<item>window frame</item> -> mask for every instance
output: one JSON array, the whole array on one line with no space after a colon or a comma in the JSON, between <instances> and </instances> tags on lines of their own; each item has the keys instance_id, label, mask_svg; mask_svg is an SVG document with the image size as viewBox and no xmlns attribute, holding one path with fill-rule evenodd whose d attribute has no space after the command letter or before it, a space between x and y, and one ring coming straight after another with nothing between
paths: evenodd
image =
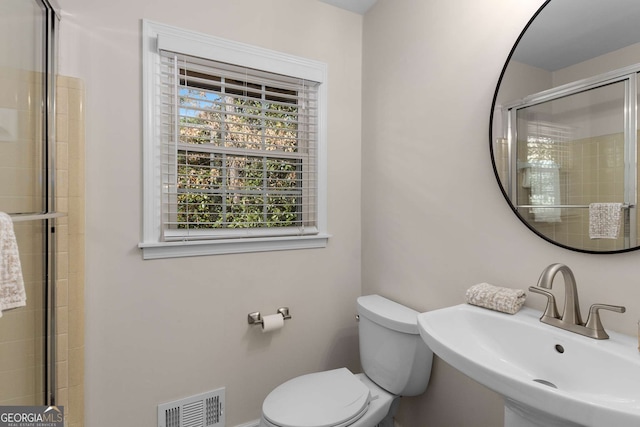
<instances>
[{"instance_id":1,"label":"window frame","mask_svg":"<svg viewBox=\"0 0 640 427\"><path fill-rule=\"evenodd\" d=\"M143 73L142 77L143 101L143 236L139 246L142 250L143 259L150 259L251 252L317 248L326 247L329 236L327 232L327 194L326 175L327 153L327 65L324 63L250 45L190 31L150 21L142 20L142 33ZM161 163L160 120L157 110L160 49L188 55L313 81L320 83L317 92L318 102L317 180L316 208L318 233L309 235L271 236L267 233L261 236L241 237L196 240L164 241L162 235L161 202L162 197L161 182Z\"/></svg>"}]
</instances>

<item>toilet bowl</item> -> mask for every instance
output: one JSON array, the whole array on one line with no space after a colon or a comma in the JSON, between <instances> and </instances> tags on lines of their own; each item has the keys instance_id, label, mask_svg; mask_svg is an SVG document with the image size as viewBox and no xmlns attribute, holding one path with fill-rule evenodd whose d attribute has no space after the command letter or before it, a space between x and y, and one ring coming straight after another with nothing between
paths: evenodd
<instances>
[{"instance_id":1,"label":"toilet bowl","mask_svg":"<svg viewBox=\"0 0 640 427\"><path fill-rule=\"evenodd\" d=\"M328 427L349 426L353 427L374 426L388 413L395 396L380 388L363 374L353 374L346 368L304 375L285 382L272 391L264 402L261 426L266 427Z\"/></svg>"},{"instance_id":2,"label":"toilet bowl","mask_svg":"<svg viewBox=\"0 0 640 427\"><path fill-rule=\"evenodd\" d=\"M359 341L363 373L354 374L346 368L342 368L299 376L282 384L269 393L263 403L260 427L392 427L394 415L401 396L413 396L423 393L428 385L433 355L419 335L417 324L417 312L376 294L358 298L357 306L359 317Z\"/></svg>"}]
</instances>

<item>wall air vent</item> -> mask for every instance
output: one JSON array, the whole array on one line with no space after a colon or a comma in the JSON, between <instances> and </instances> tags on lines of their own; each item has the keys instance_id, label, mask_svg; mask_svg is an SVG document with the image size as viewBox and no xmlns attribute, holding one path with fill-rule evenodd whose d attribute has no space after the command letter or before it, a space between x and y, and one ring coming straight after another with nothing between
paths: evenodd
<instances>
[{"instance_id":1,"label":"wall air vent","mask_svg":"<svg viewBox=\"0 0 640 427\"><path fill-rule=\"evenodd\" d=\"M225 388L220 388L215 390L179 400L158 405L158 427L225 427Z\"/></svg>"}]
</instances>

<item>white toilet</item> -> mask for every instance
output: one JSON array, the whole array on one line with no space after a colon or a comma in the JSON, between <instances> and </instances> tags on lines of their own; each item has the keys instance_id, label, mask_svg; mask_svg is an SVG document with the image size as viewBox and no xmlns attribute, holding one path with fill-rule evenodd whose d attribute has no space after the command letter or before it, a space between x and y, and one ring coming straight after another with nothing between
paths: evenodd
<instances>
[{"instance_id":1,"label":"white toilet","mask_svg":"<svg viewBox=\"0 0 640 427\"><path fill-rule=\"evenodd\" d=\"M309 374L294 378L275 388L264 400L260 427L392 427L400 396L415 396L425 392L430 376L433 354L420 337L417 325L418 312L376 294L357 298L357 309L359 317L359 339L361 363L364 373L355 375L345 368Z\"/></svg>"}]
</instances>

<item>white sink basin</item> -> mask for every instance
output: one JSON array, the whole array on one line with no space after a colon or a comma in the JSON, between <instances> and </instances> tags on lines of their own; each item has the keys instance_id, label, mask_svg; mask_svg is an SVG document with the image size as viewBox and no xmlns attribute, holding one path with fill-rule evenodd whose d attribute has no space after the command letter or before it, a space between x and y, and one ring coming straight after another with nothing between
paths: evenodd
<instances>
[{"instance_id":1,"label":"white sink basin","mask_svg":"<svg viewBox=\"0 0 640 427\"><path fill-rule=\"evenodd\" d=\"M441 359L468 376L505 397L505 425L550 426L555 425L562 426L573 425L607 427L640 426L640 355L636 338L609 332L610 340L595 340L538 322L541 312L525 307L513 316L469 305L463 304L420 314L418 320L420 333L425 342ZM507 421L520 417L524 419L518 422Z\"/></svg>"}]
</instances>

